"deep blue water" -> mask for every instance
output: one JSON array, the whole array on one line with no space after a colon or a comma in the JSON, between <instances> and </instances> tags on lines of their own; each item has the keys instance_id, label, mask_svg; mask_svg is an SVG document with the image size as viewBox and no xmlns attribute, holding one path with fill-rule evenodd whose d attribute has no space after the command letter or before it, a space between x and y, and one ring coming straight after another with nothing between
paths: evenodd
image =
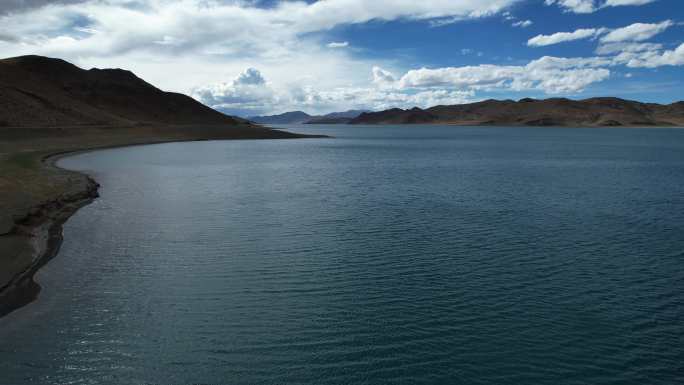
<instances>
[{"instance_id":1,"label":"deep blue water","mask_svg":"<svg viewBox=\"0 0 684 385\"><path fill-rule=\"evenodd\" d=\"M684 384L684 129L607 129L418 127L302 127L293 130L333 134L335 139L177 143L105 150L62 159L61 166L89 172L102 184L101 198L78 212L65 226L63 250L36 276L43 289L38 301L0 320L0 384L12 384L640 384Z\"/></svg>"}]
</instances>

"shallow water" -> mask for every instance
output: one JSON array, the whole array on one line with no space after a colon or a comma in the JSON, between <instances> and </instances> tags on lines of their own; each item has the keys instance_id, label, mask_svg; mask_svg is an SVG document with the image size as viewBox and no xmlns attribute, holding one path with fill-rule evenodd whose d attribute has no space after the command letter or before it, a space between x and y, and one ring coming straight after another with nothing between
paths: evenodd
<instances>
[{"instance_id":1,"label":"shallow water","mask_svg":"<svg viewBox=\"0 0 684 385\"><path fill-rule=\"evenodd\" d=\"M332 134L336 139L176 143L105 150L62 159L60 166L89 172L102 184L101 199L82 209L65 225L62 252L36 276L43 289L38 301L0 320L0 384L358 384L445 384L678 384L684 382L684 129L602 129L303 126L292 130Z\"/></svg>"}]
</instances>

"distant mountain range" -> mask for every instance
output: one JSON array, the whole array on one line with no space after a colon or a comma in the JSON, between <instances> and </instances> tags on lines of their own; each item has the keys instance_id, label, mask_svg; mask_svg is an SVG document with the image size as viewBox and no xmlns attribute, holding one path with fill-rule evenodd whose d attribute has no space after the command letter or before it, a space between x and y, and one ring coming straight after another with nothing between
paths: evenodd
<instances>
[{"instance_id":1,"label":"distant mountain range","mask_svg":"<svg viewBox=\"0 0 684 385\"><path fill-rule=\"evenodd\" d=\"M344 124L349 123L352 119L369 110L351 110L343 112L336 112L323 115L310 115L301 111L294 111L276 115L264 116L256 116L248 118L251 122L262 124Z\"/></svg>"},{"instance_id":2,"label":"distant mountain range","mask_svg":"<svg viewBox=\"0 0 684 385\"><path fill-rule=\"evenodd\" d=\"M0 60L0 127L43 127L97 125L130 125L151 123L174 124L224 124L231 125L247 123L242 119L229 116L214 110L185 95L160 90L128 71L119 69L95 69L85 70L63 60L37 56L23 56Z\"/></svg>"},{"instance_id":3,"label":"distant mountain range","mask_svg":"<svg viewBox=\"0 0 684 385\"><path fill-rule=\"evenodd\" d=\"M363 113L349 122L351 124L435 124L480 125L534 126L684 126L684 102L678 102L667 105L644 103L616 98L605 97L580 100L573 100L562 98L539 100L527 98L519 101L505 100L489 100L468 104L445 106L438 106L426 109L415 108L406 110L396 108L384 111Z\"/></svg>"}]
</instances>

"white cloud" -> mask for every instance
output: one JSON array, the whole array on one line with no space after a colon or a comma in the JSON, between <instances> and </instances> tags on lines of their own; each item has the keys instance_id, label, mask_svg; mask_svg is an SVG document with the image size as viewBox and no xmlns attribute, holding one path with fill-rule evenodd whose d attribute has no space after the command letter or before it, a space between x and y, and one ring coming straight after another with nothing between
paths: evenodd
<instances>
[{"instance_id":1,"label":"white cloud","mask_svg":"<svg viewBox=\"0 0 684 385\"><path fill-rule=\"evenodd\" d=\"M381 68L377 66L372 67L373 79L373 83L379 86L383 86L390 85L395 82L395 78L392 73Z\"/></svg>"},{"instance_id":2,"label":"white cloud","mask_svg":"<svg viewBox=\"0 0 684 385\"><path fill-rule=\"evenodd\" d=\"M393 87L385 87L382 83L364 87L340 87L322 90L309 86L292 85L285 87L276 87L267 82L244 82L245 74L257 70L246 70L232 81L194 89L191 96L214 108L233 114L244 116L251 116L266 113L275 113L303 109L313 113L324 113L336 110L359 109L371 109L378 110L396 107L406 108L416 106L425 108L439 104L457 104L472 101L474 91L464 90L437 90L429 89L410 92ZM378 67L373 67L373 73L377 80L388 83L395 81L390 73Z\"/></svg>"},{"instance_id":3,"label":"white cloud","mask_svg":"<svg viewBox=\"0 0 684 385\"><path fill-rule=\"evenodd\" d=\"M601 38L601 42L608 43L630 41L642 41L647 40L673 26L674 24L671 20L667 20L660 23L655 23L651 24L647 23L635 23L625 27L616 29L612 31L605 36Z\"/></svg>"},{"instance_id":4,"label":"white cloud","mask_svg":"<svg viewBox=\"0 0 684 385\"><path fill-rule=\"evenodd\" d=\"M301 1L280 1L269 7L261 8L254 6L255 1L227 0L218 1L196 0L90 0L77 4L56 4L0 16L3 31L0 43L0 56L38 54L63 58L84 66L117 66L130 69L164 89L186 92L200 84L205 84L249 66L257 65L272 75L272 82L287 82L305 77L322 87L356 84L366 81L367 70L359 72L359 65L367 69L371 64L351 57L352 51L326 49L325 31L341 25L363 23L373 20L430 20L453 17L462 20L481 17L501 12L521 0L393 0L389 6L387 1L345 0L329 0L312 3ZM35 0L38 6L48 1ZM85 29L98 33L84 33Z\"/></svg>"},{"instance_id":5,"label":"white cloud","mask_svg":"<svg viewBox=\"0 0 684 385\"><path fill-rule=\"evenodd\" d=\"M511 26L525 28L530 26L534 23L530 20L519 20L521 21L514 22Z\"/></svg>"},{"instance_id":6,"label":"white cloud","mask_svg":"<svg viewBox=\"0 0 684 385\"><path fill-rule=\"evenodd\" d=\"M536 47L552 45L564 42L578 40L582 39L593 38L605 32L605 28L589 28L585 29L578 29L572 32L560 32L549 35L538 35L528 40L527 45Z\"/></svg>"},{"instance_id":7,"label":"white cloud","mask_svg":"<svg viewBox=\"0 0 684 385\"><path fill-rule=\"evenodd\" d=\"M349 43L346 41L342 42L331 42L327 44L327 47L332 48L344 48L349 46Z\"/></svg>"},{"instance_id":8,"label":"white cloud","mask_svg":"<svg viewBox=\"0 0 684 385\"><path fill-rule=\"evenodd\" d=\"M652 68L663 66L679 66L684 65L684 43L673 50L668 50L660 52L658 51L651 51L641 52L637 54L631 54L631 59L629 53L624 55L625 59L629 58L626 64L628 67L637 68L639 67Z\"/></svg>"},{"instance_id":9,"label":"white cloud","mask_svg":"<svg viewBox=\"0 0 684 385\"><path fill-rule=\"evenodd\" d=\"M201 101L215 108L219 108L243 115L248 115L250 110L259 110L266 104L273 104L277 102L277 98L274 91L267 83L259 71L253 68L248 68L241 73L230 82L215 84L209 86L199 87L192 91L192 96Z\"/></svg>"},{"instance_id":10,"label":"white cloud","mask_svg":"<svg viewBox=\"0 0 684 385\"><path fill-rule=\"evenodd\" d=\"M648 4L657 1L655 0L606 0L605 4L604 2L604 7L623 6L635 6Z\"/></svg>"},{"instance_id":11,"label":"white cloud","mask_svg":"<svg viewBox=\"0 0 684 385\"><path fill-rule=\"evenodd\" d=\"M234 81L235 84L244 85L262 85L266 83L266 82L262 75L260 71L254 68L248 68L239 75Z\"/></svg>"},{"instance_id":12,"label":"white cloud","mask_svg":"<svg viewBox=\"0 0 684 385\"><path fill-rule=\"evenodd\" d=\"M546 46L564 42L598 37L605 34L600 40L603 45L631 41L642 41L647 40L676 24L669 19L660 23L655 23L651 24L645 23L635 23L628 26L612 30L607 28L592 28L578 29L572 32L560 32L549 35L538 35L528 40L527 46Z\"/></svg>"},{"instance_id":13,"label":"white cloud","mask_svg":"<svg viewBox=\"0 0 684 385\"><path fill-rule=\"evenodd\" d=\"M625 52L632 52L655 51L659 50L663 48L662 44L654 43L643 43L621 42L612 43L602 44L596 49L595 53L599 55L607 55Z\"/></svg>"},{"instance_id":14,"label":"white cloud","mask_svg":"<svg viewBox=\"0 0 684 385\"><path fill-rule=\"evenodd\" d=\"M580 13L592 13L602 8L622 6L636 6L643 5L655 2L656 0L607 0L603 1L593 0L545 0L545 5L553 5L555 4L562 8L567 12Z\"/></svg>"},{"instance_id":15,"label":"white cloud","mask_svg":"<svg viewBox=\"0 0 684 385\"><path fill-rule=\"evenodd\" d=\"M594 2L594 0L545 0L545 5L551 5L556 4L560 7L564 8L567 12L582 13L593 13L596 9Z\"/></svg>"},{"instance_id":16,"label":"white cloud","mask_svg":"<svg viewBox=\"0 0 684 385\"><path fill-rule=\"evenodd\" d=\"M464 90L511 90L515 91L532 90L539 90L551 94L580 92L590 85L607 79L610 75L610 71L605 68L595 68L604 63L591 59L574 59L547 57L543 57L524 66L510 66L488 65L453 67L430 69L425 68L408 71L398 82L399 88L420 88L451 87Z\"/></svg>"}]
</instances>

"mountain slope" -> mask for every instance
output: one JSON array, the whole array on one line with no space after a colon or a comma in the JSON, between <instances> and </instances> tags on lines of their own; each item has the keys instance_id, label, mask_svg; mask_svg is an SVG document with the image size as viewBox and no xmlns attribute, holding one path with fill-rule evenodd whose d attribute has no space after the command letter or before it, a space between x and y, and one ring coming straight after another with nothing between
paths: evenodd
<instances>
[{"instance_id":1,"label":"mountain slope","mask_svg":"<svg viewBox=\"0 0 684 385\"><path fill-rule=\"evenodd\" d=\"M415 108L408 110L396 109L362 114L349 123L354 124L413 124L418 123L441 124L476 125L553 126L673 126L684 125L684 102L663 105L650 103L643 103L615 98L594 98L576 101L562 98L538 100L528 98L519 101L505 100L489 100L469 104L446 106L437 106L426 109Z\"/></svg>"},{"instance_id":2,"label":"mountain slope","mask_svg":"<svg viewBox=\"0 0 684 385\"><path fill-rule=\"evenodd\" d=\"M237 124L243 120L225 115L206 106L185 95L161 91L128 71L117 69L98 69L84 70L63 60L36 56L24 56L0 60L0 126L25 126L40 127L78 125L125 125L145 123L186 124Z\"/></svg>"},{"instance_id":3,"label":"mountain slope","mask_svg":"<svg viewBox=\"0 0 684 385\"><path fill-rule=\"evenodd\" d=\"M260 124L298 124L305 123L313 117L305 112L299 111L293 111L291 112L287 112L282 114L265 116L254 116L247 119L251 121Z\"/></svg>"},{"instance_id":4,"label":"mountain slope","mask_svg":"<svg viewBox=\"0 0 684 385\"><path fill-rule=\"evenodd\" d=\"M350 110L342 112L335 112L324 115L314 116L301 111L295 111L287 112L282 114L266 116L256 116L248 118L250 121L261 124L344 124L359 116L362 112L367 112L367 110Z\"/></svg>"},{"instance_id":5,"label":"mountain slope","mask_svg":"<svg viewBox=\"0 0 684 385\"><path fill-rule=\"evenodd\" d=\"M349 122L353 119L357 117L361 114L369 110L349 110L342 112L335 112L331 113L321 116L312 117L306 124L345 124Z\"/></svg>"}]
</instances>

